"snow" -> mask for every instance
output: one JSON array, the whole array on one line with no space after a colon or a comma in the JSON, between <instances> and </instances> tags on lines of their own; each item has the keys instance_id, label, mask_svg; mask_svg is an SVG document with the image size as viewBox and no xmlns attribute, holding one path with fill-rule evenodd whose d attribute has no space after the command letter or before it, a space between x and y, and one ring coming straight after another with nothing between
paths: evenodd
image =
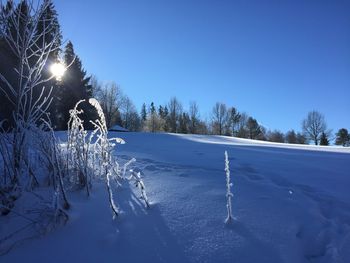
<instances>
[{"instance_id":1,"label":"snow","mask_svg":"<svg viewBox=\"0 0 350 263\"><path fill-rule=\"evenodd\" d=\"M119 132L117 131L122 132L128 132L129 130L124 128L119 125L115 125L113 126L108 130L110 131L114 131Z\"/></svg>"},{"instance_id":2,"label":"snow","mask_svg":"<svg viewBox=\"0 0 350 263\"><path fill-rule=\"evenodd\" d=\"M22 243L0 258L0 262L185 262L264 262L275 263L315 262L320 263L339 262L350 263L350 174L349 170L350 148L278 144L219 136L136 133L117 134L127 143L116 148L121 165L134 157L138 160L130 166L136 171L141 170L151 207L147 209L139 198L140 192L132 185L125 184L116 191L115 197L122 214L113 221L104 184L98 183L94 185L91 196L87 198L84 191L68 193L73 207L69 212L70 219L66 225L44 236ZM226 226L226 185L224 150L228 151L233 194L232 207L235 220ZM10 219L0 218L0 237Z\"/></svg>"}]
</instances>

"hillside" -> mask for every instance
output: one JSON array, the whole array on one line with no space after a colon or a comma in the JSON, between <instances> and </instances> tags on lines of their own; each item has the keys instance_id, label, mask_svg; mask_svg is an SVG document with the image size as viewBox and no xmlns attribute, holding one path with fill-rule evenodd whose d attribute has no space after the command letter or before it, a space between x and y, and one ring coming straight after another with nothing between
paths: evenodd
<instances>
[{"instance_id":1,"label":"hillside","mask_svg":"<svg viewBox=\"0 0 350 263\"><path fill-rule=\"evenodd\" d=\"M113 221L103 184L96 184L90 199L82 193L73 192L68 194L73 204L69 222L64 226L43 237L24 242L0 258L0 262L202 262L267 262L271 263L320 262L350 262L350 169L350 148L288 145L217 136L134 133L115 133L128 143L117 147L116 152L122 164L134 156L137 160L134 167L142 170L149 198L152 204L150 209L145 209L132 185L123 185L117 192L115 199L124 213ZM226 209L224 159L224 150L228 150L233 186L233 211L236 220L231 225L225 225ZM0 234L5 228L5 224L0 224ZM129 191L135 191L133 196L128 195Z\"/></svg>"}]
</instances>

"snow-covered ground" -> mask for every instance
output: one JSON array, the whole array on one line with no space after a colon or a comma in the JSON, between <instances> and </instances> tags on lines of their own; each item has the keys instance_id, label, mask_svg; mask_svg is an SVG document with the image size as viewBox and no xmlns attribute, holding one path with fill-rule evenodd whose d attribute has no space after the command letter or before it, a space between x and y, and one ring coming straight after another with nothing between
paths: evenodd
<instances>
[{"instance_id":1,"label":"snow-covered ground","mask_svg":"<svg viewBox=\"0 0 350 263\"><path fill-rule=\"evenodd\" d=\"M43 237L25 242L0 258L0 262L239 262L295 263L300 262L350 262L350 148L299 146L252 141L227 137L213 136L138 133L113 133L126 140L127 144L118 146L116 153L122 163L134 157L138 160L134 166L143 171L143 176L152 205L150 209L145 209L132 185L125 185L117 190L115 198L124 213L113 221L107 199L107 193L103 184L96 184L91 197L87 198L84 192L69 193L72 204L69 223ZM236 219L231 225L225 225L226 212L224 150L228 150L233 184L233 213ZM6 219L1 219L0 231L6 227Z\"/></svg>"}]
</instances>

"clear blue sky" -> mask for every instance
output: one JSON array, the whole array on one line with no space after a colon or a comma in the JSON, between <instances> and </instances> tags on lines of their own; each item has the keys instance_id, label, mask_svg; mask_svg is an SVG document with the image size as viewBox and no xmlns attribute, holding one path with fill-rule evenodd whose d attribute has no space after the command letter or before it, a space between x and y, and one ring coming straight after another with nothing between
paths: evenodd
<instances>
[{"instance_id":1,"label":"clear blue sky","mask_svg":"<svg viewBox=\"0 0 350 263\"><path fill-rule=\"evenodd\" d=\"M269 0L233 1L147 0L134 1L102 0L98 1L82 0L56 0L55 4L58 11L64 37L72 41L88 73L94 74L101 80L115 80L140 109L142 102L149 103L153 100L157 105L166 103L171 96L178 96L186 109L191 100L197 101L203 117L209 117L213 105L218 101L247 112L268 128L285 131L292 128L300 131L300 123L310 110L315 109L325 114L329 127L335 131L342 127L350 128L350 0Z\"/></svg>"}]
</instances>

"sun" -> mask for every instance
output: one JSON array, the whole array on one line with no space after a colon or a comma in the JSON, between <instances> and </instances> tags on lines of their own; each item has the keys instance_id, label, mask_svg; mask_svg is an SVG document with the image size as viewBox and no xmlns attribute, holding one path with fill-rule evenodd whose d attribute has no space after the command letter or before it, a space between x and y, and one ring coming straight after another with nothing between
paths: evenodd
<instances>
[{"instance_id":1,"label":"sun","mask_svg":"<svg viewBox=\"0 0 350 263\"><path fill-rule=\"evenodd\" d=\"M50 70L51 72L55 77L58 81L62 80L62 78L66 70L65 66L61 63L55 63L51 65Z\"/></svg>"}]
</instances>

